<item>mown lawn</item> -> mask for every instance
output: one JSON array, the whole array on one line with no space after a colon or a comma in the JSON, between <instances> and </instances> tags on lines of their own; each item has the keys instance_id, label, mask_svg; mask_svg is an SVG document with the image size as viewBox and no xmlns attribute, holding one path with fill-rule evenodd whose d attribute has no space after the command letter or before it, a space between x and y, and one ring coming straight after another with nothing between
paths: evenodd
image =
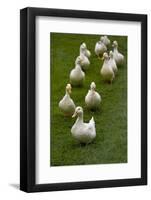
<instances>
[{"instance_id":1,"label":"mown lawn","mask_svg":"<svg viewBox=\"0 0 151 200\"><path fill-rule=\"evenodd\" d=\"M119 45L119 51L125 55L125 62L123 66L119 67L118 74L112 85L104 83L100 75L100 69L102 66L102 61L97 58L94 52L95 43L100 39L100 35L65 34L59 33L51 33L50 36L51 43L50 48L51 64L50 62L51 72L51 121L50 126L51 126L50 164L52 166L74 165L91 164L123 163L127 162L127 36L108 36L112 43L116 39ZM79 53L79 47L82 42L85 42L92 55L90 59L91 64L89 69L86 73L86 77L84 87L78 88L73 88L71 96L77 106L82 106L84 109L84 119L87 123L93 115L96 125L96 138L93 143L85 146L81 145L72 138L70 130L75 121L75 119L64 117L57 105L65 93L65 87L69 80L69 74L74 65L75 60ZM97 87L97 91L101 94L102 100L100 108L97 112L88 111L85 106L84 98L88 91L91 81L95 81ZM108 50L112 49L111 44Z\"/></svg>"}]
</instances>

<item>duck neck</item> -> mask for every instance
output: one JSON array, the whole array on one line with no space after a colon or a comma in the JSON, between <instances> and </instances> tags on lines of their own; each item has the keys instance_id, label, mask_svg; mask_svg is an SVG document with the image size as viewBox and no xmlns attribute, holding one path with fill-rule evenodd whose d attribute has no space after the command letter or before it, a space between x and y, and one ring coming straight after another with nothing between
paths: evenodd
<instances>
[{"instance_id":1,"label":"duck neck","mask_svg":"<svg viewBox=\"0 0 151 200\"><path fill-rule=\"evenodd\" d=\"M77 119L76 122L76 124L80 124L83 123L83 114L80 114Z\"/></svg>"},{"instance_id":2,"label":"duck neck","mask_svg":"<svg viewBox=\"0 0 151 200\"><path fill-rule=\"evenodd\" d=\"M118 47L114 47L113 51L116 52L118 52Z\"/></svg>"},{"instance_id":3,"label":"duck neck","mask_svg":"<svg viewBox=\"0 0 151 200\"><path fill-rule=\"evenodd\" d=\"M66 88L66 97L70 97L68 90Z\"/></svg>"},{"instance_id":4,"label":"duck neck","mask_svg":"<svg viewBox=\"0 0 151 200\"><path fill-rule=\"evenodd\" d=\"M75 67L75 68L79 73L81 71L81 67L79 63L77 63Z\"/></svg>"},{"instance_id":5,"label":"duck neck","mask_svg":"<svg viewBox=\"0 0 151 200\"><path fill-rule=\"evenodd\" d=\"M113 56L114 55L110 56L110 60L113 60Z\"/></svg>"},{"instance_id":6,"label":"duck neck","mask_svg":"<svg viewBox=\"0 0 151 200\"><path fill-rule=\"evenodd\" d=\"M92 95L93 94L95 93L95 89L90 88L92 89L90 89Z\"/></svg>"},{"instance_id":7,"label":"duck neck","mask_svg":"<svg viewBox=\"0 0 151 200\"><path fill-rule=\"evenodd\" d=\"M86 49L80 49L80 54L84 54L85 50Z\"/></svg>"},{"instance_id":8,"label":"duck neck","mask_svg":"<svg viewBox=\"0 0 151 200\"><path fill-rule=\"evenodd\" d=\"M83 58L85 57L84 52L82 50L80 53L80 57Z\"/></svg>"},{"instance_id":9,"label":"duck neck","mask_svg":"<svg viewBox=\"0 0 151 200\"><path fill-rule=\"evenodd\" d=\"M106 58L104 61L105 64L107 64L109 60L109 58Z\"/></svg>"}]
</instances>

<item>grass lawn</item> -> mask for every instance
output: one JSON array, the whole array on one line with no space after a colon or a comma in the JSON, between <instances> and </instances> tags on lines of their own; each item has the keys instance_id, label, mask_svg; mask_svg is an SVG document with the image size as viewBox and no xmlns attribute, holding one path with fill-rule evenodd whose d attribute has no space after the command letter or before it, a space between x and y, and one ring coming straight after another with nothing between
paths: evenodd
<instances>
[{"instance_id":1,"label":"grass lawn","mask_svg":"<svg viewBox=\"0 0 151 200\"><path fill-rule=\"evenodd\" d=\"M50 124L51 128L50 163L51 166L76 165L89 164L123 163L127 162L127 36L108 36L112 43L116 39L119 45L119 50L125 57L125 62L123 66L119 67L118 73L112 85L104 83L100 74L100 69L102 66L102 61L97 58L94 52L95 43L100 39L100 35L65 34L59 33L51 33L50 36L51 43L50 48L51 64L51 120ZM79 53L79 47L82 42L86 43L88 48L92 54L90 58L91 63L89 69L86 73L86 79L83 87L79 88L72 88L72 92L71 97L77 106L82 106L84 110L84 121L88 122L93 115L96 125L96 138L93 143L85 146L81 145L71 137L71 128L76 119L74 118L68 118L63 116L58 107L59 102L65 94L65 88L67 83L69 83L69 74L74 65L75 60ZM101 94L102 100L100 108L97 112L88 111L85 106L85 96L89 90L90 82L95 81L97 87L96 90ZM108 50L112 49L111 44Z\"/></svg>"}]
</instances>

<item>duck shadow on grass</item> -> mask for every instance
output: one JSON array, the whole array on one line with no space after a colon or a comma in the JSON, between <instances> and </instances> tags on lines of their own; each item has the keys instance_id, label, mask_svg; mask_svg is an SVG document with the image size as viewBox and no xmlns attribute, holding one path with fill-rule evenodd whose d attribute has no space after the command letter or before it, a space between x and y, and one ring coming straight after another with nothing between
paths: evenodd
<instances>
[{"instance_id":1,"label":"duck shadow on grass","mask_svg":"<svg viewBox=\"0 0 151 200\"><path fill-rule=\"evenodd\" d=\"M99 106L99 108L89 109L85 106L84 107L84 112L88 112L95 115L96 114L100 114L102 111L102 106Z\"/></svg>"},{"instance_id":2,"label":"duck shadow on grass","mask_svg":"<svg viewBox=\"0 0 151 200\"><path fill-rule=\"evenodd\" d=\"M96 141L95 140L93 141L92 142L87 144L85 143L81 143L77 141L75 142L74 140L71 145L72 147L73 148L75 149L80 148L84 148L82 149L96 145Z\"/></svg>"}]
</instances>

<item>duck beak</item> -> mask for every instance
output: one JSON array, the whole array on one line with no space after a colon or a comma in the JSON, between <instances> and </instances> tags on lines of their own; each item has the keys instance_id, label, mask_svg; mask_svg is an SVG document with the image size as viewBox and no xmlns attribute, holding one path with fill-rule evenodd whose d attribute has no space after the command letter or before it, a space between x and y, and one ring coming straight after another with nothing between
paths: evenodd
<instances>
[{"instance_id":1,"label":"duck beak","mask_svg":"<svg viewBox=\"0 0 151 200\"><path fill-rule=\"evenodd\" d=\"M76 110L72 116L72 118L76 117L77 115L77 113Z\"/></svg>"}]
</instances>

